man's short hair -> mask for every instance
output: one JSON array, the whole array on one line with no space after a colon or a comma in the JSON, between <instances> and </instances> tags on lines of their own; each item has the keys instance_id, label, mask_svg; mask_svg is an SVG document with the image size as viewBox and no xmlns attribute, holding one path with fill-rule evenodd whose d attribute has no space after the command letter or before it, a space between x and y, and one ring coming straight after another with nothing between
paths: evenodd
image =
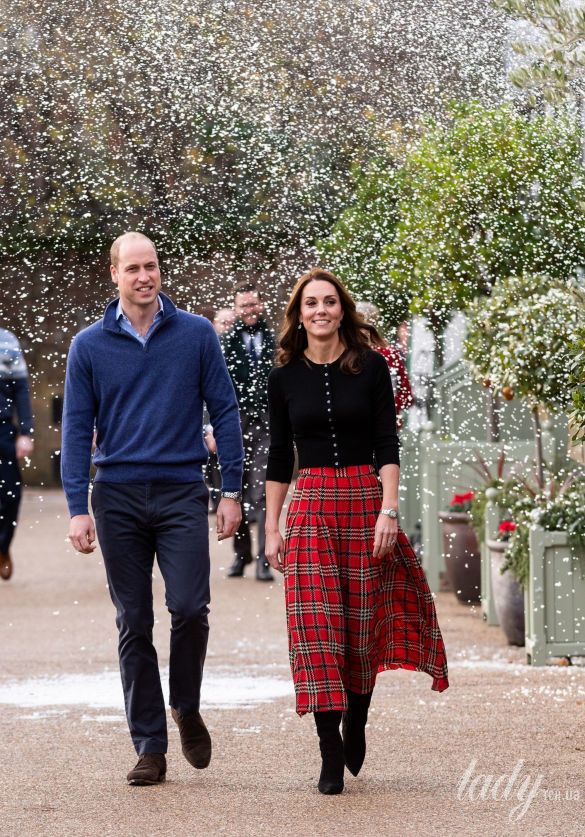
<instances>
[{"instance_id":1,"label":"man's short hair","mask_svg":"<svg viewBox=\"0 0 585 837\"><path fill-rule=\"evenodd\" d=\"M262 295L257 285L251 280L242 280L236 284L234 291L234 297L239 294L248 293L253 293L257 294L258 298L261 299Z\"/></svg>"},{"instance_id":2,"label":"man's short hair","mask_svg":"<svg viewBox=\"0 0 585 837\"><path fill-rule=\"evenodd\" d=\"M118 268L120 247L124 239L129 238L137 238L142 239L151 244L156 254L157 252L156 247L153 241L144 234L138 231L129 231L118 236L112 244L110 250L110 260L112 265L116 268Z\"/></svg>"}]
</instances>

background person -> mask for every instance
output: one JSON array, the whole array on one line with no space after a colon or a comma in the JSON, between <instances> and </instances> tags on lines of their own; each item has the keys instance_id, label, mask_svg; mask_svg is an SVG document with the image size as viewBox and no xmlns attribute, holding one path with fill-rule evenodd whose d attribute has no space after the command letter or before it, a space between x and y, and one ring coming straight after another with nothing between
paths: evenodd
<instances>
[{"instance_id":1,"label":"background person","mask_svg":"<svg viewBox=\"0 0 585 837\"><path fill-rule=\"evenodd\" d=\"M267 477L266 555L274 569L283 570L289 641L298 715L313 711L323 760L318 789L326 795L343 791L344 764L356 776L366 755L365 728L371 696L379 670L401 667L427 671L433 678L433 689L441 691L448 687L445 652L431 593L422 570L398 520L399 449L390 376L384 359L368 346L378 335L361 319L349 294L334 275L318 267L300 277L289 299L279 343L277 366L269 376L270 446ZM280 533L279 518L293 472L295 444L299 460L299 475L287 515L285 540ZM339 729L343 713L343 738Z\"/></svg>"},{"instance_id":2,"label":"background person","mask_svg":"<svg viewBox=\"0 0 585 837\"><path fill-rule=\"evenodd\" d=\"M10 553L10 546L15 533L21 499L21 479L19 460L32 455L34 444L32 439L33 429L33 418L30 397L27 367L19 342L13 333L0 327L0 578L5 581L11 578L13 571L13 560ZM15 415L18 419L18 426L14 424Z\"/></svg>"},{"instance_id":3,"label":"background person","mask_svg":"<svg viewBox=\"0 0 585 837\"><path fill-rule=\"evenodd\" d=\"M208 452L208 459L204 470L205 481L209 489L210 495L209 503L211 512L216 513L221 497L221 489L222 483L216 444L213 434L213 428L209 420L209 414L206 407L204 407L203 418L203 431L204 439ZM217 334L218 332L215 326L215 322L217 314L215 309L210 303L204 303L196 308L195 312L209 320L214 326Z\"/></svg>"},{"instance_id":4,"label":"background person","mask_svg":"<svg viewBox=\"0 0 585 837\"><path fill-rule=\"evenodd\" d=\"M274 581L273 576L265 556L265 477L269 441L267 380L273 365L275 337L264 316L264 307L260 292L255 284L245 281L236 285L234 305L237 318L233 328L222 336L221 342L227 366L233 382L238 400L244 449L243 504L242 521L234 539L234 561L227 573L228 577L243 577L245 566L253 562L251 524L255 520L258 524L258 547L256 561L256 579L263 581Z\"/></svg>"},{"instance_id":5,"label":"background person","mask_svg":"<svg viewBox=\"0 0 585 837\"><path fill-rule=\"evenodd\" d=\"M221 335L232 328L234 326L236 319L236 314L234 310L230 308L222 308L217 311L214 318L213 323L217 334Z\"/></svg>"},{"instance_id":6,"label":"background person","mask_svg":"<svg viewBox=\"0 0 585 837\"><path fill-rule=\"evenodd\" d=\"M397 347L397 343L391 344L381 338L378 341L375 337L371 347L379 352L385 359L390 371L395 402L397 428L401 430L404 422L403 413L413 405L413 394L405 363L405 358ZM363 317L366 322L378 329L380 318L379 308L371 302L358 301L355 308Z\"/></svg>"},{"instance_id":7,"label":"background person","mask_svg":"<svg viewBox=\"0 0 585 837\"><path fill-rule=\"evenodd\" d=\"M215 428L222 465L223 497L217 512L218 540L231 537L239 526L243 453L235 394L212 325L205 319L178 309L160 290L161 280L156 249L148 237L134 231L117 238L111 249L111 276L120 296L107 305L103 318L75 336L68 357L63 418L62 477L71 516L69 539L76 550L89 555L95 547L95 528L87 509L91 447L94 425L97 432L94 462L97 468L91 500L119 632L119 657L128 723L139 761L127 778L130 784L147 785L163 781L166 775L167 725L156 652L152 640L153 622L152 571L155 554L164 580L167 606L171 614L169 682L171 713L179 728L183 753L193 767L206 768L211 758L211 739L199 711L202 674L207 647L209 590L208 495L201 470L208 457L202 434L202 413L204 400Z\"/></svg>"},{"instance_id":8,"label":"background person","mask_svg":"<svg viewBox=\"0 0 585 837\"><path fill-rule=\"evenodd\" d=\"M399 353L405 365L407 363L409 335L410 327L408 321L403 321L396 327L396 337L393 343L393 345Z\"/></svg>"}]
</instances>

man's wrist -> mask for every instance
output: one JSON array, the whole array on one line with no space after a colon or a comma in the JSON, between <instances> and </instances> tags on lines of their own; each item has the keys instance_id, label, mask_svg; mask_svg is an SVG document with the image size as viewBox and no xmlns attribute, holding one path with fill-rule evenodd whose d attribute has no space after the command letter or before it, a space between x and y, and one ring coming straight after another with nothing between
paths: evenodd
<instances>
[{"instance_id":1,"label":"man's wrist","mask_svg":"<svg viewBox=\"0 0 585 837\"><path fill-rule=\"evenodd\" d=\"M219 493L222 499L229 499L239 503L243 502L242 501L242 492L238 490L231 491L227 490L223 490Z\"/></svg>"},{"instance_id":2,"label":"man's wrist","mask_svg":"<svg viewBox=\"0 0 585 837\"><path fill-rule=\"evenodd\" d=\"M71 518L82 515L89 515L89 508L87 504L78 503L78 505L73 505L69 506L69 512Z\"/></svg>"}]
</instances>

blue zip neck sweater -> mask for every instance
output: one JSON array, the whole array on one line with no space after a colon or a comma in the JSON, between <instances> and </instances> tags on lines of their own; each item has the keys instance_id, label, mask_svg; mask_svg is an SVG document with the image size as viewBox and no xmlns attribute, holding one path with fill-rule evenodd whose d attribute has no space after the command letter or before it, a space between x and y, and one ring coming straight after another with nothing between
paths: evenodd
<instances>
[{"instance_id":1,"label":"blue zip neck sweater","mask_svg":"<svg viewBox=\"0 0 585 837\"><path fill-rule=\"evenodd\" d=\"M176 308L169 298L162 294L163 316L144 344L121 329L116 319L117 298L109 303L102 319L76 335L69 350L65 388L61 459L62 478L71 516L88 513L88 493L92 438L95 426L97 436L94 463L97 469L96 480L117 483L187 483L202 480L202 468L208 456L202 433L203 401L207 406L217 441L224 490L241 491L243 451L236 397L215 332L207 319Z\"/></svg>"}]
</instances>

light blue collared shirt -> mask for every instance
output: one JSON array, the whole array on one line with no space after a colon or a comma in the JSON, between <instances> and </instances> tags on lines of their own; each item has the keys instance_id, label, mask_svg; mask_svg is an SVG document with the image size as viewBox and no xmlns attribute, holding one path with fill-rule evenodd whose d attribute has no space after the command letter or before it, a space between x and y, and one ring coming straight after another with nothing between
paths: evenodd
<instances>
[{"instance_id":1,"label":"light blue collared shirt","mask_svg":"<svg viewBox=\"0 0 585 837\"><path fill-rule=\"evenodd\" d=\"M121 305L121 301L119 301L116 310L116 320L119 322L121 329L139 341L144 346L157 324L163 316L163 303L159 294L157 298L159 305L159 309L155 315L152 323L145 336L137 333L132 324L124 312Z\"/></svg>"}]
</instances>

